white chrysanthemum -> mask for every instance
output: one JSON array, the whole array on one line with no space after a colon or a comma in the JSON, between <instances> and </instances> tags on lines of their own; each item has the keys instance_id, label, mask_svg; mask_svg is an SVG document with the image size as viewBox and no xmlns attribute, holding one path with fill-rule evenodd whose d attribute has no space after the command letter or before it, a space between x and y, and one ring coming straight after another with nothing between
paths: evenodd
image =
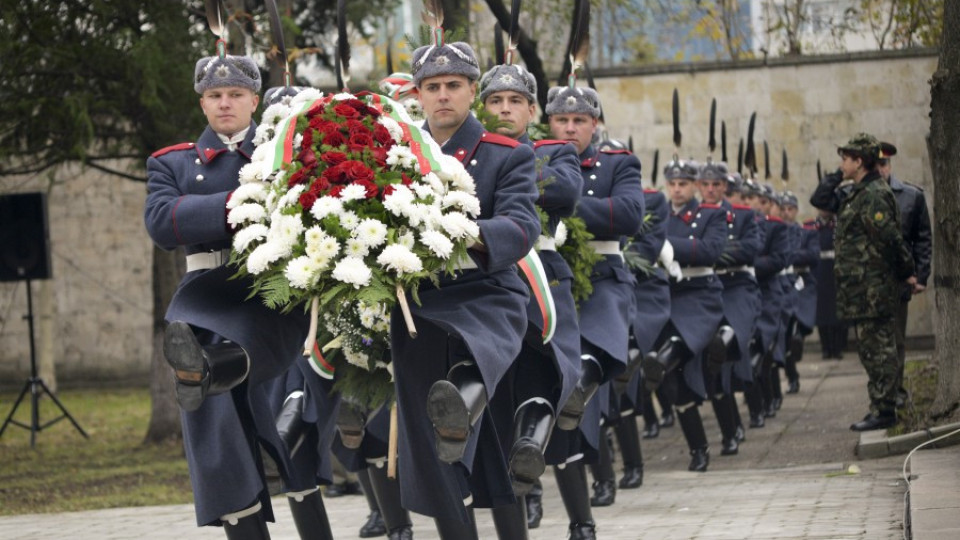
<instances>
[{"instance_id":1,"label":"white chrysanthemum","mask_svg":"<svg viewBox=\"0 0 960 540\"><path fill-rule=\"evenodd\" d=\"M291 99L290 106L292 110L299 110L299 105L303 103L309 103L314 101L323 97L323 93L314 88L306 88L302 90L295 96Z\"/></svg>"},{"instance_id":2,"label":"white chrysanthemum","mask_svg":"<svg viewBox=\"0 0 960 540\"><path fill-rule=\"evenodd\" d=\"M251 201L256 201L261 202L265 200L267 192L265 183L261 182L253 182L240 185L233 193L227 203L226 208L231 209L235 208L240 205Z\"/></svg>"},{"instance_id":3,"label":"white chrysanthemum","mask_svg":"<svg viewBox=\"0 0 960 540\"><path fill-rule=\"evenodd\" d=\"M397 275L401 275L423 271L423 265L421 259L407 247L397 244L392 244L385 247L381 253L377 258L378 263L394 271Z\"/></svg>"},{"instance_id":4,"label":"white chrysanthemum","mask_svg":"<svg viewBox=\"0 0 960 540\"><path fill-rule=\"evenodd\" d=\"M415 193L416 193L417 197L424 200L432 199L436 194L435 190L428 184L419 182L415 182L410 186Z\"/></svg>"},{"instance_id":5,"label":"white chrysanthemum","mask_svg":"<svg viewBox=\"0 0 960 540\"><path fill-rule=\"evenodd\" d=\"M430 249L435 254L442 259L448 259L452 252L454 247L453 242L442 233L438 231L428 230L420 233L420 241Z\"/></svg>"},{"instance_id":6,"label":"white chrysanthemum","mask_svg":"<svg viewBox=\"0 0 960 540\"><path fill-rule=\"evenodd\" d=\"M481 210L479 200L475 196L465 192L459 191L453 191L448 193L443 197L442 206L446 208L454 207L473 217L479 216Z\"/></svg>"},{"instance_id":7,"label":"white chrysanthemum","mask_svg":"<svg viewBox=\"0 0 960 540\"><path fill-rule=\"evenodd\" d=\"M227 216L227 222L231 225L236 226L245 223L261 223L266 219L267 215L266 209L260 204L256 203L244 203L231 210Z\"/></svg>"},{"instance_id":8,"label":"white chrysanthemum","mask_svg":"<svg viewBox=\"0 0 960 540\"><path fill-rule=\"evenodd\" d=\"M328 237L324 230L318 226L312 226L305 231L304 236L304 241L305 239L307 249L316 248L322 240Z\"/></svg>"},{"instance_id":9,"label":"white chrysanthemum","mask_svg":"<svg viewBox=\"0 0 960 540\"><path fill-rule=\"evenodd\" d=\"M352 235L367 247L374 248L384 243L386 239L388 231L386 225L375 219L368 218L361 221L357 228L352 231Z\"/></svg>"},{"instance_id":10,"label":"white chrysanthemum","mask_svg":"<svg viewBox=\"0 0 960 540\"><path fill-rule=\"evenodd\" d=\"M317 199L312 208L311 209L311 213L316 220L321 220L330 215L339 216L343 211L343 204L341 200L337 198L325 195Z\"/></svg>"},{"instance_id":11,"label":"white chrysanthemum","mask_svg":"<svg viewBox=\"0 0 960 540\"><path fill-rule=\"evenodd\" d=\"M270 231L267 236L271 240L278 240L293 243L299 239L305 228L300 215L285 215L275 212L271 217Z\"/></svg>"},{"instance_id":12,"label":"white chrysanthemum","mask_svg":"<svg viewBox=\"0 0 960 540\"><path fill-rule=\"evenodd\" d=\"M416 239L412 232L408 232L403 234L398 238L397 243L411 250L415 247Z\"/></svg>"},{"instance_id":13,"label":"white chrysanthemum","mask_svg":"<svg viewBox=\"0 0 960 540\"><path fill-rule=\"evenodd\" d=\"M362 286L368 286L373 275L371 269L366 265L362 259L355 257L345 257L337 262L332 272L332 277L337 280L352 285L358 289Z\"/></svg>"},{"instance_id":14,"label":"white chrysanthemum","mask_svg":"<svg viewBox=\"0 0 960 540\"><path fill-rule=\"evenodd\" d=\"M364 200L366 197L366 189L364 186L357 184L348 184L340 193L340 197L342 201L347 202L357 200Z\"/></svg>"},{"instance_id":15,"label":"white chrysanthemum","mask_svg":"<svg viewBox=\"0 0 960 540\"><path fill-rule=\"evenodd\" d=\"M302 148L303 136L301 133L296 133L294 136L293 142L294 150L298 153L301 148Z\"/></svg>"},{"instance_id":16,"label":"white chrysanthemum","mask_svg":"<svg viewBox=\"0 0 960 540\"><path fill-rule=\"evenodd\" d=\"M356 96L350 93L343 92L333 95L333 99L339 101L345 101L353 99L356 99Z\"/></svg>"},{"instance_id":17,"label":"white chrysanthemum","mask_svg":"<svg viewBox=\"0 0 960 540\"><path fill-rule=\"evenodd\" d=\"M252 242L261 240L265 238L269 230L267 226L262 224L253 224L243 228L236 233L233 238L233 246L234 250L241 253L247 250Z\"/></svg>"},{"instance_id":18,"label":"white chrysanthemum","mask_svg":"<svg viewBox=\"0 0 960 540\"><path fill-rule=\"evenodd\" d=\"M428 185L434 193L441 195L447 191L447 188L440 176L433 172L431 172L423 176L422 181Z\"/></svg>"},{"instance_id":19,"label":"white chrysanthemum","mask_svg":"<svg viewBox=\"0 0 960 540\"><path fill-rule=\"evenodd\" d=\"M418 100L414 98L409 98L404 100L402 104L409 115L415 118L418 118L422 116L423 112L422 106Z\"/></svg>"},{"instance_id":20,"label":"white chrysanthemum","mask_svg":"<svg viewBox=\"0 0 960 540\"><path fill-rule=\"evenodd\" d=\"M284 271L284 275L287 279L292 287L301 289L305 289L314 284L318 268L311 258L305 256L301 256L290 261L287 265Z\"/></svg>"},{"instance_id":21,"label":"white chrysanthemum","mask_svg":"<svg viewBox=\"0 0 960 540\"><path fill-rule=\"evenodd\" d=\"M372 329L376 332L388 332L390 327L389 317L377 320L374 325Z\"/></svg>"},{"instance_id":22,"label":"white chrysanthemum","mask_svg":"<svg viewBox=\"0 0 960 540\"><path fill-rule=\"evenodd\" d=\"M263 123L256 128L254 137L252 141L254 145L259 146L270 140L274 135L274 126Z\"/></svg>"},{"instance_id":23,"label":"white chrysanthemum","mask_svg":"<svg viewBox=\"0 0 960 540\"><path fill-rule=\"evenodd\" d=\"M402 169L412 169L416 162L416 159L413 153L408 147L400 145L394 145L388 150L387 154L386 163L391 166L396 166Z\"/></svg>"},{"instance_id":24,"label":"white chrysanthemum","mask_svg":"<svg viewBox=\"0 0 960 540\"><path fill-rule=\"evenodd\" d=\"M386 128L395 142L399 144L402 140L403 132L401 127L398 122L383 114L377 121Z\"/></svg>"},{"instance_id":25,"label":"white chrysanthemum","mask_svg":"<svg viewBox=\"0 0 960 540\"><path fill-rule=\"evenodd\" d=\"M275 103L266 108L263 113L261 119L261 125L275 126L292 113L289 107L281 103Z\"/></svg>"},{"instance_id":26,"label":"white chrysanthemum","mask_svg":"<svg viewBox=\"0 0 960 540\"><path fill-rule=\"evenodd\" d=\"M366 354L358 351L354 351L352 348L344 346L342 349L345 358L349 363L366 370L369 370L368 362L370 357Z\"/></svg>"},{"instance_id":27,"label":"white chrysanthemum","mask_svg":"<svg viewBox=\"0 0 960 540\"><path fill-rule=\"evenodd\" d=\"M427 207L427 215L424 220L422 227L427 230L436 230L442 228L441 222L442 222L443 213L439 205L440 204L434 204Z\"/></svg>"},{"instance_id":28,"label":"white chrysanthemum","mask_svg":"<svg viewBox=\"0 0 960 540\"><path fill-rule=\"evenodd\" d=\"M251 162L256 163L261 163L267 161L270 157L270 153L272 150L271 145L264 144L255 147L254 151L251 157Z\"/></svg>"},{"instance_id":29,"label":"white chrysanthemum","mask_svg":"<svg viewBox=\"0 0 960 540\"><path fill-rule=\"evenodd\" d=\"M407 218L411 226L415 227L419 227L425 223L429 216L430 205L419 203L415 203L407 206L404 210L404 214Z\"/></svg>"},{"instance_id":30,"label":"white chrysanthemum","mask_svg":"<svg viewBox=\"0 0 960 540\"><path fill-rule=\"evenodd\" d=\"M262 181L262 168L259 164L249 163L240 168L239 175L239 182L243 185Z\"/></svg>"},{"instance_id":31,"label":"white chrysanthemum","mask_svg":"<svg viewBox=\"0 0 960 540\"><path fill-rule=\"evenodd\" d=\"M302 184L298 184L289 189L289 190L278 202L278 206L281 208L292 206L299 203L299 196L305 191L306 187Z\"/></svg>"},{"instance_id":32,"label":"white chrysanthemum","mask_svg":"<svg viewBox=\"0 0 960 540\"><path fill-rule=\"evenodd\" d=\"M352 238L347 240L344 251L347 256L362 258L369 254L369 248L363 242L356 238Z\"/></svg>"},{"instance_id":33,"label":"white chrysanthemum","mask_svg":"<svg viewBox=\"0 0 960 540\"><path fill-rule=\"evenodd\" d=\"M351 211L343 211L340 215L340 222L343 227L349 230L352 230L358 226L360 221L359 216L355 212Z\"/></svg>"},{"instance_id":34,"label":"white chrysanthemum","mask_svg":"<svg viewBox=\"0 0 960 540\"><path fill-rule=\"evenodd\" d=\"M384 208L393 215L400 217L405 215L408 207L413 203L415 197L413 193L407 186L401 185L395 185L392 193L383 199Z\"/></svg>"},{"instance_id":35,"label":"white chrysanthemum","mask_svg":"<svg viewBox=\"0 0 960 540\"><path fill-rule=\"evenodd\" d=\"M556 242L556 246L559 247L563 245L567 241L568 232L567 228L562 221L558 223L554 237Z\"/></svg>"},{"instance_id":36,"label":"white chrysanthemum","mask_svg":"<svg viewBox=\"0 0 960 540\"><path fill-rule=\"evenodd\" d=\"M467 216L460 212L452 212L443 216L441 220L441 227L447 232L450 237L455 239L474 238L479 238L479 226Z\"/></svg>"},{"instance_id":37,"label":"white chrysanthemum","mask_svg":"<svg viewBox=\"0 0 960 540\"><path fill-rule=\"evenodd\" d=\"M331 236L326 236L317 243L313 250L312 256L324 259L331 259L335 257L339 254L341 248L340 243L337 239Z\"/></svg>"},{"instance_id":38,"label":"white chrysanthemum","mask_svg":"<svg viewBox=\"0 0 960 540\"><path fill-rule=\"evenodd\" d=\"M267 211L271 213L276 210L276 204L278 199L278 195L276 191L271 190L267 192L266 199L264 202L264 205Z\"/></svg>"},{"instance_id":39,"label":"white chrysanthemum","mask_svg":"<svg viewBox=\"0 0 960 540\"><path fill-rule=\"evenodd\" d=\"M266 270L270 264L284 257L285 247L276 242L268 241L253 250L247 259L247 269L250 274L257 275Z\"/></svg>"},{"instance_id":40,"label":"white chrysanthemum","mask_svg":"<svg viewBox=\"0 0 960 540\"><path fill-rule=\"evenodd\" d=\"M473 194L475 193L475 183L473 178L459 161L451 156L444 155L441 164L441 176L455 188L455 189Z\"/></svg>"},{"instance_id":41,"label":"white chrysanthemum","mask_svg":"<svg viewBox=\"0 0 960 540\"><path fill-rule=\"evenodd\" d=\"M370 329L372 329L376 321L375 315L370 311L359 311L358 313L360 322L363 327Z\"/></svg>"}]
</instances>

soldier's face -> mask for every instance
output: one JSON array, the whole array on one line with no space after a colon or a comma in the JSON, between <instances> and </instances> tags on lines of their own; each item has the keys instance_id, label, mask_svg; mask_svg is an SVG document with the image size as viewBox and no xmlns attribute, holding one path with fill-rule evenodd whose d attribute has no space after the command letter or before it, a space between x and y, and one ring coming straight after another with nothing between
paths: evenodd
<instances>
[{"instance_id":1,"label":"soldier's face","mask_svg":"<svg viewBox=\"0 0 960 540\"><path fill-rule=\"evenodd\" d=\"M743 197L745 203L750 206L753 210L758 212L761 210L760 203L761 198L754 194L750 194Z\"/></svg>"},{"instance_id":2,"label":"soldier's face","mask_svg":"<svg viewBox=\"0 0 960 540\"><path fill-rule=\"evenodd\" d=\"M549 120L549 124L552 135L558 139L568 141L572 143L577 147L578 153L583 153L590 144L593 136L597 128L597 119L589 115L581 113L575 114L558 114L550 116Z\"/></svg>"},{"instance_id":3,"label":"soldier's face","mask_svg":"<svg viewBox=\"0 0 960 540\"><path fill-rule=\"evenodd\" d=\"M458 129L466 119L470 112L470 106L475 99L476 91L476 84L470 81L467 77L459 75L443 75L424 79L419 88L419 98L426 120L432 132Z\"/></svg>"},{"instance_id":4,"label":"soldier's face","mask_svg":"<svg viewBox=\"0 0 960 540\"><path fill-rule=\"evenodd\" d=\"M715 179L700 179L697 183L700 193L702 201L709 204L716 204L721 201L726 188L726 181Z\"/></svg>"},{"instance_id":5,"label":"soldier's face","mask_svg":"<svg viewBox=\"0 0 960 540\"><path fill-rule=\"evenodd\" d=\"M892 169L891 164L889 159L880 159L878 162L878 171L883 178L885 180L889 181Z\"/></svg>"},{"instance_id":6,"label":"soldier's face","mask_svg":"<svg viewBox=\"0 0 960 540\"><path fill-rule=\"evenodd\" d=\"M525 131L527 126L535 114L535 106L523 95L514 91L501 91L489 95L484 103L485 108L491 113L496 115L502 124L496 131L501 134L514 138L520 137Z\"/></svg>"},{"instance_id":7,"label":"soldier's face","mask_svg":"<svg viewBox=\"0 0 960 540\"><path fill-rule=\"evenodd\" d=\"M200 99L200 104L210 126L215 132L229 136L237 133L250 125L253 114L259 103L259 96L250 89L239 87L221 87L205 90Z\"/></svg>"},{"instance_id":8,"label":"soldier's face","mask_svg":"<svg viewBox=\"0 0 960 540\"><path fill-rule=\"evenodd\" d=\"M862 162L859 158L855 158L848 154L841 154L841 161L840 168L844 179L856 179L862 164Z\"/></svg>"},{"instance_id":9,"label":"soldier's face","mask_svg":"<svg viewBox=\"0 0 960 540\"><path fill-rule=\"evenodd\" d=\"M696 189L696 183L690 180L682 178L669 180L667 188L669 197L673 206L683 206L693 199Z\"/></svg>"},{"instance_id":10,"label":"soldier's face","mask_svg":"<svg viewBox=\"0 0 960 540\"><path fill-rule=\"evenodd\" d=\"M790 205L785 206L781 207L781 216L785 221L789 223L793 223L796 221L796 217L798 213L798 208L794 206Z\"/></svg>"},{"instance_id":11,"label":"soldier's face","mask_svg":"<svg viewBox=\"0 0 960 540\"><path fill-rule=\"evenodd\" d=\"M741 193L735 191L731 192L725 194L725 198L733 205L741 205L746 204Z\"/></svg>"}]
</instances>

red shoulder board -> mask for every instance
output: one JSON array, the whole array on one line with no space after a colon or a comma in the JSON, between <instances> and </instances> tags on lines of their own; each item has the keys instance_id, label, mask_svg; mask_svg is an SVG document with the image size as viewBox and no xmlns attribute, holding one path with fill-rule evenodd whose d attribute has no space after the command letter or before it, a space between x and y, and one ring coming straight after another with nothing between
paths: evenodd
<instances>
[{"instance_id":1,"label":"red shoulder board","mask_svg":"<svg viewBox=\"0 0 960 540\"><path fill-rule=\"evenodd\" d=\"M548 139L539 140L534 142L534 148L538 148L542 146L553 145L558 145L567 144L569 141L560 140Z\"/></svg>"},{"instance_id":2,"label":"red shoulder board","mask_svg":"<svg viewBox=\"0 0 960 540\"><path fill-rule=\"evenodd\" d=\"M186 142L166 147L156 151L150 156L157 158L171 152L176 151L187 150L195 148L195 143L191 142Z\"/></svg>"},{"instance_id":3,"label":"red shoulder board","mask_svg":"<svg viewBox=\"0 0 960 540\"><path fill-rule=\"evenodd\" d=\"M481 136L481 141L484 142L492 143L513 148L517 147L520 143L515 139L499 134L488 132L484 132Z\"/></svg>"},{"instance_id":4,"label":"red shoulder board","mask_svg":"<svg viewBox=\"0 0 960 540\"><path fill-rule=\"evenodd\" d=\"M734 204L733 203L732 208L739 210L752 210L752 207L748 205L740 205Z\"/></svg>"},{"instance_id":5,"label":"red shoulder board","mask_svg":"<svg viewBox=\"0 0 960 540\"><path fill-rule=\"evenodd\" d=\"M783 223L782 219L778 217L772 216L766 215L768 216L765 216L767 221L770 221L774 222Z\"/></svg>"},{"instance_id":6,"label":"red shoulder board","mask_svg":"<svg viewBox=\"0 0 960 540\"><path fill-rule=\"evenodd\" d=\"M810 219L805 221L804 221L802 225L804 229L809 230L814 230L818 228L817 223L815 219Z\"/></svg>"},{"instance_id":7,"label":"red shoulder board","mask_svg":"<svg viewBox=\"0 0 960 540\"><path fill-rule=\"evenodd\" d=\"M714 209L719 209L722 207L718 204L701 203L700 206L701 208Z\"/></svg>"},{"instance_id":8,"label":"red shoulder board","mask_svg":"<svg viewBox=\"0 0 960 540\"><path fill-rule=\"evenodd\" d=\"M660 193L660 190L649 188L644 188L643 191L645 193L651 194L656 193Z\"/></svg>"},{"instance_id":9,"label":"red shoulder board","mask_svg":"<svg viewBox=\"0 0 960 540\"><path fill-rule=\"evenodd\" d=\"M614 149L606 148L600 151L603 153L608 154L624 154L629 155L632 153L628 150L622 149Z\"/></svg>"}]
</instances>

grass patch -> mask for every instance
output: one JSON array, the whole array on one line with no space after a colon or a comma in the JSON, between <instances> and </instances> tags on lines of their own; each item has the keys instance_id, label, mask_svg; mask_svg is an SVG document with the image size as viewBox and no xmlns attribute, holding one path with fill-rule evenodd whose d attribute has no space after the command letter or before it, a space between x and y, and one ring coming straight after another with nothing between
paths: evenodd
<instances>
[{"instance_id":1,"label":"grass patch","mask_svg":"<svg viewBox=\"0 0 960 540\"><path fill-rule=\"evenodd\" d=\"M148 388L117 390L66 390L56 395L90 437L85 440L68 420L64 419L36 433L36 447L30 448L30 430L8 424L0 441L0 515L73 511L135 506L191 503L192 494L181 441L173 441L157 445L142 445L150 414L150 398ZM59 408L48 398L39 400L40 425L60 415ZM6 419L18 394L4 392L0 397L0 418ZM29 394L20 405L13 418L29 426L31 409Z\"/></svg>"},{"instance_id":2,"label":"grass patch","mask_svg":"<svg viewBox=\"0 0 960 540\"><path fill-rule=\"evenodd\" d=\"M904 372L904 385L911 398L904 408L898 409L898 425L888 430L888 435L895 436L922 430L939 425L931 416L931 408L934 402L937 390L938 368L931 362L929 356L912 360L906 362Z\"/></svg>"}]
</instances>

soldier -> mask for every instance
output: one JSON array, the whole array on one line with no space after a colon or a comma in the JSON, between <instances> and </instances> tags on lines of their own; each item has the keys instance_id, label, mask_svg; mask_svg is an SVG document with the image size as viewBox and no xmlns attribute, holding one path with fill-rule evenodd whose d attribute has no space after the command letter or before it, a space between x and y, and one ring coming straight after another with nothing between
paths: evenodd
<instances>
[{"instance_id":1,"label":"soldier","mask_svg":"<svg viewBox=\"0 0 960 540\"><path fill-rule=\"evenodd\" d=\"M897 349L900 365L904 366L905 354L905 337L909 302L913 295L922 293L925 289L930 273L930 260L932 248L930 220L923 190L919 187L900 180L893 175L892 170L891 158L897 154L897 148L891 143L881 142L881 157L878 162L878 171L891 187L900 209L901 224L903 237L913 258L916 270L917 284L911 289L905 286L900 296L900 302L896 311ZM898 406L906 399L906 393L903 389L903 372L900 376Z\"/></svg>"},{"instance_id":2,"label":"soldier","mask_svg":"<svg viewBox=\"0 0 960 540\"><path fill-rule=\"evenodd\" d=\"M548 219L537 245L555 307L556 329L552 340L545 346L542 332L546 323L536 298L532 297L527 307L529 326L520 354L506 380L511 387L501 388L491 406L491 411L501 410L499 426L517 496L524 496L532 489L545 469L546 464L557 465L563 462L555 458L546 460L544 453L554 427L555 412L566 400L578 379L580 367L580 346L578 317L572 290L572 271L556 250L555 234L561 218L572 215L580 196L583 184L576 147L566 141L552 140L530 141L526 129L536 113L536 79L520 65L504 64L493 68L480 79L480 98L486 110L496 115L501 124L497 131L534 149L541 186L538 205ZM505 520L495 508L494 519L500 538L519 537L527 531L510 531L511 518Z\"/></svg>"},{"instance_id":3,"label":"soldier","mask_svg":"<svg viewBox=\"0 0 960 540\"><path fill-rule=\"evenodd\" d=\"M692 456L687 470L705 472L709 464L708 443L698 407L706 396L702 354L710 343L723 317L722 285L713 268L723 251L727 241L726 224L727 213L719 205L700 203L694 196L699 167L695 162L686 162L675 159L664 169L672 209L667 226L667 240L674 249L674 261L680 266L680 276L671 279L671 319L658 338L655 351L645 356L642 362L643 375L649 388L653 389L663 383L675 393L674 401L677 417Z\"/></svg>"},{"instance_id":4,"label":"soldier","mask_svg":"<svg viewBox=\"0 0 960 540\"><path fill-rule=\"evenodd\" d=\"M722 433L721 455L736 455L745 436L734 393L753 383L753 376L750 361L750 342L754 334L761 300L753 263L761 245L761 240L755 214L751 207L742 204L739 197L743 181L738 173L728 173L725 163L706 163L700 170L698 185L703 203L718 204L727 211L727 243L715 267L723 287L723 320L707 351L708 372L713 374L708 381L708 393Z\"/></svg>"},{"instance_id":5,"label":"soldier","mask_svg":"<svg viewBox=\"0 0 960 540\"><path fill-rule=\"evenodd\" d=\"M836 214L818 208L818 214L815 221L820 248L819 261L817 267L816 280L817 284L816 317L817 328L821 343L822 359L842 359L848 333L846 324L837 318L836 299L836 285L834 271L834 234L836 227Z\"/></svg>"},{"instance_id":6,"label":"soldier","mask_svg":"<svg viewBox=\"0 0 960 540\"><path fill-rule=\"evenodd\" d=\"M639 160L626 150L598 150L590 144L597 130L601 104L596 91L589 88L555 87L549 90L546 111L551 132L555 138L571 142L578 150L583 180L583 193L575 214L584 220L588 231L595 236L590 246L605 258L594 267L591 277L594 293L580 305L580 316L582 372L576 388L558 416L558 426L567 430L579 425L586 431L588 443L595 448L604 443L586 419L589 405L606 407L609 402L608 388L598 391L604 383L625 372L627 367L630 316L633 305L633 276L624 264L620 249L622 237L637 234L643 219L644 207ZM570 518L571 538L595 538L595 525L583 489L585 485L583 463L594 456L555 468L557 480ZM576 455L575 447L568 447L567 458Z\"/></svg>"},{"instance_id":7,"label":"soldier","mask_svg":"<svg viewBox=\"0 0 960 540\"><path fill-rule=\"evenodd\" d=\"M816 229L815 220L807 220L801 225L797 224L798 200L792 192L787 191L781 195L783 220L789 225L796 228L799 239L799 247L793 251L792 264L794 273L792 285L797 292L796 312L788 325L786 362L788 381L788 393L797 393L800 387L799 376L795 364L802 359L804 338L812 332L816 319L816 302L817 298L815 273L820 256L819 235Z\"/></svg>"},{"instance_id":8,"label":"soldier","mask_svg":"<svg viewBox=\"0 0 960 540\"><path fill-rule=\"evenodd\" d=\"M905 281L912 288L917 282L913 260L902 237L899 209L890 186L884 182L877 169L881 143L872 135L860 133L838 149L843 177L854 181L851 192L844 200L839 212L835 240L837 253L835 271L837 280L839 317L855 323L860 359L869 376L868 391L871 403L870 411L862 420L851 425L851 430L860 431L886 428L896 424L896 405L900 368L896 347L895 313L899 297L898 292Z\"/></svg>"},{"instance_id":9,"label":"soldier","mask_svg":"<svg viewBox=\"0 0 960 540\"><path fill-rule=\"evenodd\" d=\"M227 221L227 202L239 183L239 168L250 162L256 125L251 118L259 103L260 76L258 67L250 58L221 54L200 59L196 64L194 82L208 125L196 142L179 144L155 152L147 161L148 193L145 208L145 225L153 241L163 249L185 248L187 270L167 310L164 355L174 370L178 403L181 407L185 449L193 487L198 525L222 525L229 539L269 538L266 522L274 520L260 460L261 448L269 453L283 473L291 469L290 457L278 433L267 389L263 383L285 372L300 352L309 324L301 309L285 314L267 308L257 299L248 299L250 280L230 279L236 270L223 265L229 259L232 231ZM295 515L326 519L318 488L314 485L297 499L290 499Z\"/></svg>"},{"instance_id":10,"label":"soldier","mask_svg":"<svg viewBox=\"0 0 960 540\"><path fill-rule=\"evenodd\" d=\"M479 121L470 114L470 106L476 96L479 68L472 48L464 42L445 43L438 37L443 29L436 28L433 44L415 49L412 59L412 73L425 116L425 128L446 154L459 159L474 178L482 212L478 219L480 234L456 276L442 276L438 288L428 281L420 284L420 305L411 306L419 336L411 340L398 307L392 315L391 341L400 430L399 464L402 499L406 509L434 517L442 539L466 539L478 537L470 506L489 507L513 505L516 501L507 469L497 443L495 427L485 413L487 401L520 352L527 325L528 288L516 272L515 264L529 252L541 230L534 205L537 197L534 151L513 139L484 131Z\"/></svg>"}]
</instances>

